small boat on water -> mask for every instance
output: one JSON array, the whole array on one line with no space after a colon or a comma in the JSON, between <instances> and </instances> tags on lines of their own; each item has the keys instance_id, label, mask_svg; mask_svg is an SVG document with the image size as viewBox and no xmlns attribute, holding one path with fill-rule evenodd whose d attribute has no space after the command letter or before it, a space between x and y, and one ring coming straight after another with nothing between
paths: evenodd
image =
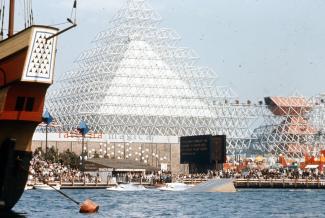
<instances>
[{"instance_id":1,"label":"small boat on water","mask_svg":"<svg viewBox=\"0 0 325 218\"><path fill-rule=\"evenodd\" d=\"M116 186L112 187L106 188L106 190L113 191L142 191L147 189L142 185L140 185L131 183L129 184L120 184Z\"/></svg>"},{"instance_id":2,"label":"small boat on water","mask_svg":"<svg viewBox=\"0 0 325 218\"><path fill-rule=\"evenodd\" d=\"M46 184L36 184L32 187L34 187L34 189L43 190L52 190L57 189L55 190L60 190L60 187L62 187L58 184L57 184L54 186L50 186Z\"/></svg>"},{"instance_id":3,"label":"small boat on water","mask_svg":"<svg viewBox=\"0 0 325 218\"><path fill-rule=\"evenodd\" d=\"M193 186L189 185L188 185L184 183L166 183L165 186L159 187L158 190L165 191L183 191Z\"/></svg>"},{"instance_id":4,"label":"small boat on water","mask_svg":"<svg viewBox=\"0 0 325 218\"><path fill-rule=\"evenodd\" d=\"M29 185L26 185L24 189L25 190L29 190L33 189L33 186Z\"/></svg>"}]
</instances>

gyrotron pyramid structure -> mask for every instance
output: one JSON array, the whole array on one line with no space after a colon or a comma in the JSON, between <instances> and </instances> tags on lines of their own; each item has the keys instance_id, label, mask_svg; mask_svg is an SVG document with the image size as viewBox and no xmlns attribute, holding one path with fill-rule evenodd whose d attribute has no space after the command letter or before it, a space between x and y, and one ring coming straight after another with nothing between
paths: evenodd
<instances>
[{"instance_id":1,"label":"gyrotron pyramid structure","mask_svg":"<svg viewBox=\"0 0 325 218\"><path fill-rule=\"evenodd\" d=\"M227 134L228 153L244 151L249 145L251 133L249 127L255 118L253 110L247 108L247 104L240 104L234 100L235 94L230 88L218 86L216 73L209 68L197 66L198 56L193 50L178 46L181 37L172 30L159 27L161 18L144 0L129 0L126 7L119 11L110 23L111 28L98 34L94 41L94 47L83 52L76 61L74 70L65 73L49 91L46 107L50 110L51 114L58 119L65 131L75 129L83 118L93 131L108 134L165 136L176 136L210 134Z\"/></svg>"}]
</instances>

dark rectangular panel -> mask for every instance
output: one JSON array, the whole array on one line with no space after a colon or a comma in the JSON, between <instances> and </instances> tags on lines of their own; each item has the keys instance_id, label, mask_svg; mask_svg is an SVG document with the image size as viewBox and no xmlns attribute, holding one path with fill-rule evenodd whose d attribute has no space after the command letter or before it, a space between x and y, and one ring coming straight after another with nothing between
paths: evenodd
<instances>
[{"instance_id":1,"label":"dark rectangular panel","mask_svg":"<svg viewBox=\"0 0 325 218\"><path fill-rule=\"evenodd\" d=\"M202 135L200 136L185 136L180 138L180 154L181 164L190 163L205 164L209 164L210 162L210 151L211 135Z\"/></svg>"},{"instance_id":2,"label":"dark rectangular panel","mask_svg":"<svg viewBox=\"0 0 325 218\"><path fill-rule=\"evenodd\" d=\"M210 157L212 162L215 163L225 163L226 161L226 137L227 136L223 135L212 136L211 149L211 155Z\"/></svg>"}]
</instances>

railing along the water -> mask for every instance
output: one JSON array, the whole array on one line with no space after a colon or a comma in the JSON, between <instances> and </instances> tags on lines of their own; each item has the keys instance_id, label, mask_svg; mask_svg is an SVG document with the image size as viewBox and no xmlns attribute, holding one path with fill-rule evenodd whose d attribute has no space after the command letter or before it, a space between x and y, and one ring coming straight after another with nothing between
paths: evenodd
<instances>
[{"instance_id":1,"label":"railing along the water","mask_svg":"<svg viewBox=\"0 0 325 218\"><path fill-rule=\"evenodd\" d=\"M236 179L234 182L235 187L238 188L288 188L293 189L297 188L302 189L325 189L325 180L317 179Z\"/></svg>"},{"instance_id":2,"label":"railing along the water","mask_svg":"<svg viewBox=\"0 0 325 218\"><path fill-rule=\"evenodd\" d=\"M205 178L185 178L181 180L183 181L182 182L186 184L198 184L204 182L205 182L209 179Z\"/></svg>"},{"instance_id":3,"label":"railing along the water","mask_svg":"<svg viewBox=\"0 0 325 218\"><path fill-rule=\"evenodd\" d=\"M94 181L89 182L84 180L85 181L76 181L73 179L69 181L62 181L64 180L58 181L54 181L46 183L51 186L54 186L59 185L61 189L103 189L114 186L115 186L122 182L117 182L113 180L107 180L107 182L102 182L97 179ZM32 187L36 185L44 184L45 183L34 181L29 181L28 183L27 181L27 186ZM152 184L148 182L139 180L141 181L131 182L134 184L144 185L147 186Z\"/></svg>"},{"instance_id":4,"label":"railing along the water","mask_svg":"<svg viewBox=\"0 0 325 218\"><path fill-rule=\"evenodd\" d=\"M259 178L261 179L248 179L240 178L238 179L234 179L234 186L237 188L279 188L302 189L325 189L325 180L323 179L265 179ZM109 181L105 182L99 182L96 178L96 182L82 182L71 180L73 181L66 181L50 182L47 184L54 186L58 183L62 189L102 189L113 186L115 186L119 183ZM195 185L209 180L206 178L183 178L180 182L187 184L193 184ZM141 181L137 184L141 184L146 186L153 185L151 182ZM32 186L38 183L30 183L27 185Z\"/></svg>"}]
</instances>

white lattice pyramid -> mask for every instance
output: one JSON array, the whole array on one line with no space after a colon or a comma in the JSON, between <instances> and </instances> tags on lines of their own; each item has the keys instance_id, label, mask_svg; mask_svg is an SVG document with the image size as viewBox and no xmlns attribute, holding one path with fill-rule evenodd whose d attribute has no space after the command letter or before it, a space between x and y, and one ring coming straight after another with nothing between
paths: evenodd
<instances>
[{"instance_id":1,"label":"white lattice pyramid","mask_svg":"<svg viewBox=\"0 0 325 218\"><path fill-rule=\"evenodd\" d=\"M111 22L111 28L98 34L94 41L95 47L83 52L76 61L75 70L64 73L63 75L49 91L47 98L46 106L62 125L64 130L70 130L76 127L81 119L85 120L95 132L101 132L109 134L180 136L185 135L214 134L226 134L228 138L228 151L233 154L235 149L242 151L249 146L251 133L249 127L256 116L254 109L238 104L231 104L235 95L231 88L218 86L216 73L208 68L197 66L198 57L195 52L189 49L176 46L180 38L174 31L164 28L159 28L160 16L152 10L144 0L130 0L125 8L119 11Z\"/></svg>"}]
</instances>

